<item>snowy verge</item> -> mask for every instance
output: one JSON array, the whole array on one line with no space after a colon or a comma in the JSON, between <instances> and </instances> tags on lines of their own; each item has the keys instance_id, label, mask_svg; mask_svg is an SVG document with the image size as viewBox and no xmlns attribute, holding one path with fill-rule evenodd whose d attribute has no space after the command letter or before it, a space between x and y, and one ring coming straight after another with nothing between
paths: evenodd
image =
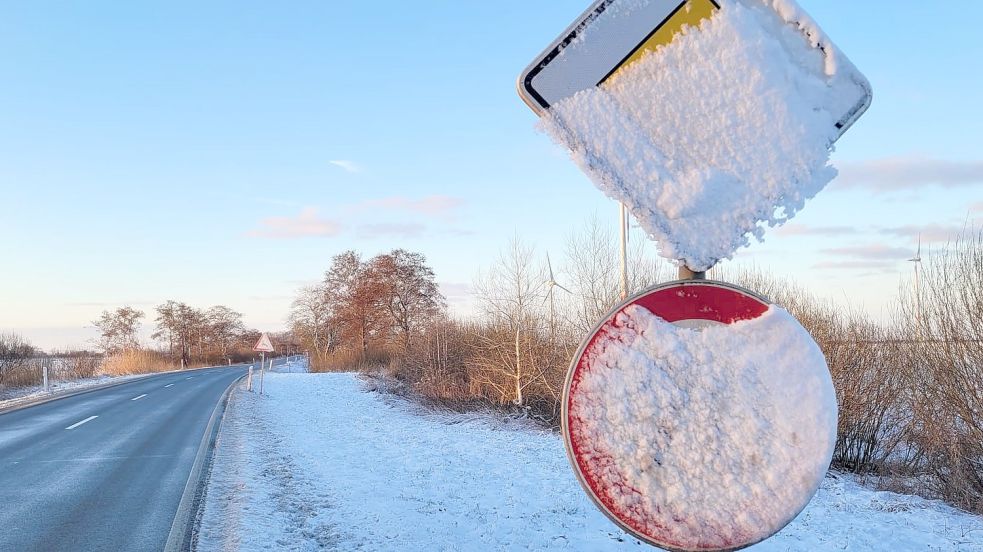
<instances>
[{"instance_id":1,"label":"snowy verge","mask_svg":"<svg viewBox=\"0 0 983 552\"><path fill-rule=\"evenodd\" d=\"M92 388L119 383L146 376L151 374L137 374L122 376L99 376L68 381L50 382L50 392L45 392L42 386L32 386L7 389L0 390L0 412L11 409L65 396L74 393Z\"/></svg>"},{"instance_id":2,"label":"snowy verge","mask_svg":"<svg viewBox=\"0 0 983 552\"><path fill-rule=\"evenodd\" d=\"M354 374L288 374L272 373L267 376L265 397L238 389L230 402L217 445L198 542L198 550L443 550L647 550L608 521L583 493L567 462L561 439L554 433L527 428L516 429L493 416L421 413L420 407L367 391ZM847 477L826 477L817 495L800 516L775 537L750 549L756 551L821 550L948 550L983 551L983 520L932 501L862 488Z\"/></svg>"}]
</instances>

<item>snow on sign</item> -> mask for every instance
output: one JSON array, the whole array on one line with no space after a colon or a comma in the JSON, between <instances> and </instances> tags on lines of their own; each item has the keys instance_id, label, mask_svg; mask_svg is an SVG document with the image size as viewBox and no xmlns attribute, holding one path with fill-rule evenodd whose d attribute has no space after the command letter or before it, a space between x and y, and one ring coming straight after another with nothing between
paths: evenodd
<instances>
[{"instance_id":1,"label":"snow on sign","mask_svg":"<svg viewBox=\"0 0 983 552\"><path fill-rule=\"evenodd\" d=\"M869 82L793 0L602 0L593 5L525 69L518 79L519 96L541 117L541 127L563 146L600 189L629 208L644 229L658 242L661 255L701 272L749 243L749 237L763 238L765 227L782 224L791 218L837 174L828 162L832 143L866 111L872 97Z\"/></svg>"},{"instance_id":2,"label":"snow on sign","mask_svg":"<svg viewBox=\"0 0 983 552\"><path fill-rule=\"evenodd\" d=\"M720 0L598 0L534 60L519 77L518 86L520 95L530 108L541 114L553 104L578 92L601 85L621 69L637 61L646 53L670 43L686 26L697 27L721 8ZM738 0L743 2L769 5L786 20L802 19L795 22L808 41L824 52L835 47L825 39L820 40L821 32L802 10L789 0ZM842 99L845 110L836 124L842 131L850 126L869 106L871 95L869 83L860 74L850 74L857 81L852 97ZM833 51L823 54L832 57Z\"/></svg>"},{"instance_id":3,"label":"snow on sign","mask_svg":"<svg viewBox=\"0 0 983 552\"><path fill-rule=\"evenodd\" d=\"M254 346L253 350L257 352L274 352L274 348L272 344L271 340L267 333L263 333Z\"/></svg>"},{"instance_id":4,"label":"snow on sign","mask_svg":"<svg viewBox=\"0 0 983 552\"><path fill-rule=\"evenodd\" d=\"M752 545L778 532L806 506L824 478L836 441L837 407L834 389L823 355L808 333L784 310L734 285L695 280L661 285L626 301L594 329L575 356L564 388L562 422L565 447L579 481L598 507L620 527L647 543L673 550L730 550Z\"/></svg>"}]
</instances>

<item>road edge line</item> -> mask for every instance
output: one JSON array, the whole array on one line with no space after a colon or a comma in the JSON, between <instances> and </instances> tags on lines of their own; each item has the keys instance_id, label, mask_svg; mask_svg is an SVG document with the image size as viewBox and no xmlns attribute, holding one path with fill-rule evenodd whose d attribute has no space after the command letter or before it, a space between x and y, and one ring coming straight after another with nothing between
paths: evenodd
<instances>
[{"instance_id":1,"label":"road edge line","mask_svg":"<svg viewBox=\"0 0 983 552\"><path fill-rule=\"evenodd\" d=\"M110 382L86 387L74 390L69 390L63 393L39 397L38 399L5 407L0 407L0 414L5 414L35 406L96 391L102 390L142 380L158 375L156 372L149 374L144 374L121 381Z\"/></svg>"},{"instance_id":2,"label":"road edge line","mask_svg":"<svg viewBox=\"0 0 983 552\"><path fill-rule=\"evenodd\" d=\"M204 487L211 469L211 462L219 429L232 392L245 376L245 373L230 383L213 410L200 444L165 545L163 552L185 552L190 551L198 516L204 497Z\"/></svg>"},{"instance_id":3,"label":"road edge line","mask_svg":"<svg viewBox=\"0 0 983 552\"><path fill-rule=\"evenodd\" d=\"M67 390L61 393L55 393L51 395L44 395L26 402L14 404L4 407L0 406L0 414L5 414L16 411L58 400L68 398L125 384L138 381L157 376L217 368L229 368L226 366L208 366L181 370L175 370L163 372L154 372L143 374L133 374L133 376L122 381L109 382L86 387L79 389Z\"/></svg>"}]
</instances>

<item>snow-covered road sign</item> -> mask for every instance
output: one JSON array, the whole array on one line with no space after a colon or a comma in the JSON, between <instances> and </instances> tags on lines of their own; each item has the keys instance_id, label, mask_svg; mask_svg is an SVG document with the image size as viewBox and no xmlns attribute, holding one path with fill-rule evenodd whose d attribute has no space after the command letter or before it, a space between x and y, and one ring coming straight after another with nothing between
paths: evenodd
<instances>
[{"instance_id":1,"label":"snow-covered road sign","mask_svg":"<svg viewBox=\"0 0 983 552\"><path fill-rule=\"evenodd\" d=\"M274 348L272 344L271 340L267 333L263 333L254 346L253 350L257 352L274 352Z\"/></svg>"},{"instance_id":2,"label":"snow-covered road sign","mask_svg":"<svg viewBox=\"0 0 983 552\"><path fill-rule=\"evenodd\" d=\"M818 489L828 467L836 440L836 397L823 355L811 337L788 313L751 292L730 284L692 279L658 286L623 302L588 335L570 366L562 397L562 431L567 453L578 480L599 509L620 527L646 543L672 550L728 550L746 547L773 535L798 515Z\"/></svg>"},{"instance_id":3,"label":"snow-covered road sign","mask_svg":"<svg viewBox=\"0 0 983 552\"><path fill-rule=\"evenodd\" d=\"M646 52L669 43L686 26L696 27L703 20L712 16L720 6L716 0L651 0L644 2L633 0L598 0L577 19L520 74L518 81L518 93L527 105L540 115L553 104L578 92L600 85ZM871 101L871 88L868 82L858 73L854 97L842 98L843 114L837 125L841 134L864 113ZM804 26L799 29L809 42L813 42L810 28ZM777 11L784 2L775 4Z\"/></svg>"}]
</instances>

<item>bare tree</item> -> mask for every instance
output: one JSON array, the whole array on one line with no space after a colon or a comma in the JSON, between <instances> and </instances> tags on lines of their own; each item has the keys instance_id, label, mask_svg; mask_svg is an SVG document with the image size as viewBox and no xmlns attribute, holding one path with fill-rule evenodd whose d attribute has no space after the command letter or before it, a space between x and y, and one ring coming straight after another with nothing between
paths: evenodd
<instances>
[{"instance_id":1,"label":"bare tree","mask_svg":"<svg viewBox=\"0 0 983 552\"><path fill-rule=\"evenodd\" d=\"M353 251L347 251L334 257L331 266L325 274L324 285L325 297L332 310L332 318L337 324L342 338L345 342L355 345L354 349L363 357L368 349L370 340L381 332L385 326L379 301L380 293L377 281L368 273L366 264L362 261L360 255Z\"/></svg>"},{"instance_id":2,"label":"bare tree","mask_svg":"<svg viewBox=\"0 0 983 552\"><path fill-rule=\"evenodd\" d=\"M532 247L525 245L516 237L511 240L507 249L485 275L480 275L475 284L478 301L491 326L483 337L482 382L498 390L502 398L510 397L515 405L524 405L523 390L543 375L540 367L524 358L524 338L528 338L528 333L535 331L543 301L543 285L546 280L546 274L534 260ZM505 341L505 335L509 335L509 341Z\"/></svg>"},{"instance_id":3,"label":"bare tree","mask_svg":"<svg viewBox=\"0 0 983 552\"><path fill-rule=\"evenodd\" d=\"M144 312L132 308L128 306L124 306L111 311L103 311L99 319L92 322L100 332L100 348L107 354L112 354L136 348L139 344L137 335L140 327L140 320L145 316Z\"/></svg>"},{"instance_id":4,"label":"bare tree","mask_svg":"<svg viewBox=\"0 0 983 552\"><path fill-rule=\"evenodd\" d=\"M204 314L204 318L207 329L207 340L211 349L222 358L228 358L245 329L242 319L242 314L224 306L212 306Z\"/></svg>"},{"instance_id":5,"label":"bare tree","mask_svg":"<svg viewBox=\"0 0 983 552\"><path fill-rule=\"evenodd\" d=\"M158 314L156 318L157 328L152 337L167 343L170 354L174 357L179 357L185 366L190 365L193 349L197 344L200 351L203 347L203 339L201 325L204 318L200 312L184 303L169 300L156 308Z\"/></svg>"},{"instance_id":6,"label":"bare tree","mask_svg":"<svg viewBox=\"0 0 983 552\"><path fill-rule=\"evenodd\" d=\"M425 257L419 253L412 253L398 248L387 254L377 256L368 263L365 271L366 277L372 281L379 293L379 301L393 328L400 338L403 352L409 349L412 334L433 320L446 306L445 300L439 290L433 271L426 263Z\"/></svg>"},{"instance_id":7,"label":"bare tree","mask_svg":"<svg viewBox=\"0 0 983 552\"><path fill-rule=\"evenodd\" d=\"M621 300L620 277L620 251L613 227L602 223L595 213L580 230L569 235L566 242L566 273L573 292L569 318L573 327L580 335L587 333ZM653 257L646 252L645 240L637 239L630 242L628 257L629 293L635 293L657 283L673 279L673 269L667 262Z\"/></svg>"},{"instance_id":8,"label":"bare tree","mask_svg":"<svg viewBox=\"0 0 983 552\"><path fill-rule=\"evenodd\" d=\"M316 361L322 361L335 345L336 331L331 321L331 307L328 302L324 287L320 285L312 285L301 289L292 304L288 319L292 332L308 350L312 352Z\"/></svg>"}]
</instances>

